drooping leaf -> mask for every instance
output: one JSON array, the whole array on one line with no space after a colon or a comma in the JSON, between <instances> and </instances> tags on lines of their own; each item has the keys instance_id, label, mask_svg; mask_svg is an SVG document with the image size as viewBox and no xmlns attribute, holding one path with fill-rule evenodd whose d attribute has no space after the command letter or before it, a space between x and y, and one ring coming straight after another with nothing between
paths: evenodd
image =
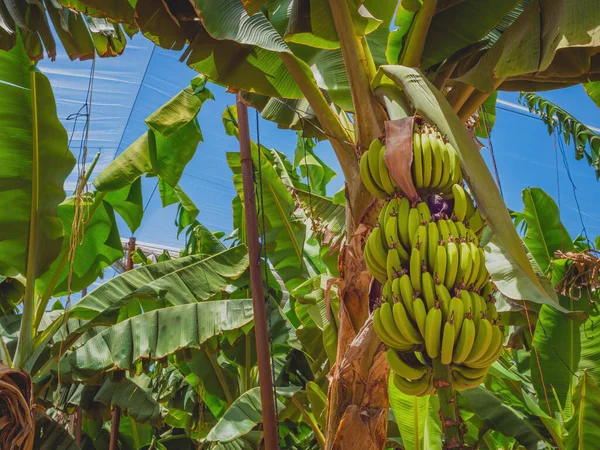
<instances>
[{"instance_id":1,"label":"drooping leaf","mask_svg":"<svg viewBox=\"0 0 600 450\"><path fill-rule=\"evenodd\" d=\"M246 246L240 245L208 257L201 255L194 255L145 266L123 273L101 285L75 304L69 313L69 317L91 320L124 298L130 297L162 299L168 305L180 305L208 299L221 289L232 279L238 278L246 270L248 263Z\"/></svg>"},{"instance_id":2,"label":"drooping leaf","mask_svg":"<svg viewBox=\"0 0 600 450\"><path fill-rule=\"evenodd\" d=\"M186 348L199 348L208 339L225 331L234 330L244 326L253 320L252 300L222 300L187 304L160 309L145 313L123 321L99 333L81 346L63 357L60 362L60 372L77 380L84 380L110 370L135 370L135 363L143 358L153 360L159 359Z\"/></svg>"},{"instance_id":3,"label":"drooping leaf","mask_svg":"<svg viewBox=\"0 0 600 450\"><path fill-rule=\"evenodd\" d=\"M394 414L395 419L401 434L402 442L404 446L407 450L415 450L427 448L423 445L428 438L425 434L425 425L429 407L429 396L422 397L410 396L403 393L396 388L390 376L388 386L388 390L390 402L390 406Z\"/></svg>"},{"instance_id":4,"label":"drooping leaf","mask_svg":"<svg viewBox=\"0 0 600 450\"><path fill-rule=\"evenodd\" d=\"M400 66L381 66L374 83L375 87L387 78L402 87L418 113L428 121L436 125L442 134L446 135L459 154L463 173L477 204L497 239L501 241L503 250L510 256L518 269L528 281L533 295L525 297L520 292L513 292L514 296L509 297L519 299L537 297L549 303L557 303L556 296L542 286L529 261L520 238L516 231L497 187L478 148L445 98L427 79L419 70Z\"/></svg>"},{"instance_id":5,"label":"drooping leaf","mask_svg":"<svg viewBox=\"0 0 600 450\"><path fill-rule=\"evenodd\" d=\"M141 177L136 179L133 183L127 185L116 191L108 192L105 197L105 201L111 205L123 219L127 224L133 234L140 226L143 214L142 182Z\"/></svg>"},{"instance_id":6,"label":"drooping leaf","mask_svg":"<svg viewBox=\"0 0 600 450\"><path fill-rule=\"evenodd\" d=\"M109 407L120 406L122 414L126 414L141 423L159 424L163 416L167 413L166 408L157 401L149 391L147 386L143 386L137 383L143 383L143 379L141 380L126 378L121 381L114 381L109 378L107 378L94 397L94 401Z\"/></svg>"},{"instance_id":7,"label":"drooping leaf","mask_svg":"<svg viewBox=\"0 0 600 450\"><path fill-rule=\"evenodd\" d=\"M586 92L598 107L600 107L600 82L596 81L597 82L590 82L582 84Z\"/></svg>"},{"instance_id":8,"label":"drooping leaf","mask_svg":"<svg viewBox=\"0 0 600 450\"><path fill-rule=\"evenodd\" d=\"M226 412L216 425L210 431L206 438L207 442L228 442L246 435L258 424L262 422L262 409L260 397L260 388L257 387L249 390L236 399L236 400ZM277 387L277 407L280 412L283 412L288 399L301 388L298 387Z\"/></svg>"},{"instance_id":9,"label":"drooping leaf","mask_svg":"<svg viewBox=\"0 0 600 450\"><path fill-rule=\"evenodd\" d=\"M59 206L58 213L63 223L65 236L59 257L52 264L50 268L42 277L37 280L36 287L37 291L49 297L50 294L61 295L67 293L70 287L71 292L77 292L93 283L100 275L104 269L123 256L123 250L113 210L109 203L101 201L96 205L97 200L93 198L84 198L80 201L70 196ZM70 260L72 227L77 208L80 222L87 221L82 236L78 239ZM50 293L46 291L52 289ZM54 282L53 286L49 285Z\"/></svg>"},{"instance_id":10,"label":"drooping leaf","mask_svg":"<svg viewBox=\"0 0 600 450\"><path fill-rule=\"evenodd\" d=\"M115 20L132 24L134 23L134 9L131 1L115 0L58 0L58 2L64 6L94 17L107 17Z\"/></svg>"},{"instance_id":11,"label":"drooping leaf","mask_svg":"<svg viewBox=\"0 0 600 450\"><path fill-rule=\"evenodd\" d=\"M95 53L94 45L84 20L82 16L78 13L65 8L60 9L46 2L47 10L52 22L54 29L71 60L78 59L83 61L93 58ZM67 29L63 28L63 24L67 24Z\"/></svg>"},{"instance_id":12,"label":"drooping leaf","mask_svg":"<svg viewBox=\"0 0 600 450\"><path fill-rule=\"evenodd\" d=\"M549 195L539 188L525 188L522 193L522 198L525 206L523 216L527 224L527 231L526 235L523 239L542 271L546 273L548 270L557 250L567 252L573 250L573 245L569 234L560 219L560 213L557 206L554 201Z\"/></svg>"},{"instance_id":13,"label":"drooping leaf","mask_svg":"<svg viewBox=\"0 0 600 450\"><path fill-rule=\"evenodd\" d=\"M565 424L568 434L566 441L567 449L582 450L596 446L599 438L598 429L594 424L597 424L600 419L600 389L596 381L593 380L585 370L580 377L573 397L574 409L574 414Z\"/></svg>"},{"instance_id":14,"label":"drooping leaf","mask_svg":"<svg viewBox=\"0 0 600 450\"><path fill-rule=\"evenodd\" d=\"M494 93L487 98L482 105L479 111L479 118L475 128L476 136L480 138L486 139L491 136L491 133L496 121L496 103L498 95L498 91L494 91Z\"/></svg>"},{"instance_id":15,"label":"drooping leaf","mask_svg":"<svg viewBox=\"0 0 600 450\"><path fill-rule=\"evenodd\" d=\"M33 450L79 450L80 447L76 443L74 438L63 425L60 424L45 414L38 413L37 416L35 434L35 438L33 446Z\"/></svg>"},{"instance_id":16,"label":"drooping leaf","mask_svg":"<svg viewBox=\"0 0 600 450\"><path fill-rule=\"evenodd\" d=\"M448 58L458 51L484 38L515 6L519 4L519 0L494 0L482 3L476 0L466 0L434 15L428 31L422 59L422 67L427 68Z\"/></svg>"},{"instance_id":17,"label":"drooping leaf","mask_svg":"<svg viewBox=\"0 0 600 450\"><path fill-rule=\"evenodd\" d=\"M469 407L480 419L485 420L495 429L499 431L506 436L515 437L520 444L526 448L543 448L544 442L544 438L535 425L524 413L499 400L494 394L480 385L479 387L465 390L459 394L465 399Z\"/></svg>"},{"instance_id":18,"label":"drooping leaf","mask_svg":"<svg viewBox=\"0 0 600 450\"><path fill-rule=\"evenodd\" d=\"M2 51L0 55L0 120L5 138L0 155L0 208L3 212L0 218L0 274L12 276L18 273L35 277L43 274L58 255L63 239L63 226L57 212L58 206L65 198L64 183L74 166L75 160L67 145L67 134L57 117L55 101L49 80L34 67L30 67L30 62L20 41L10 52ZM32 208L32 203L40 207Z\"/></svg>"},{"instance_id":19,"label":"drooping leaf","mask_svg":"<svg viewBox=\"0 0 600 450\"><path fill-rule=\"evenodd\" d=\"M190 85L181 91L148 117L145 121L149 128L152 129L167 138L172 134L179 130L190 122L196 117L205 101L214 99L212 92L204 87L207 81L204 76L199 75L192 80Z\"/></svg>"},{"instance_id":20,"label":"drooping leaf","mask_svg":"<svg viewBox=\"0 0 600 450\"><path fill-rule=\"evenodd\" d=\"M183 229L194 223L199 213L199 209L194 203L180 187L179 185L172 187L166 182L160 178L159 183L159 191L163 207L179 202L175 224L178 228L178 237Z\"/></svg>"},{"instance_id":21,"label":"drooping leaf","mask_svg":"<svg viewBox=\"0 0 600 450\"><path fill-rule=\"evenodd\" d=\"M520 98L527 106L531 112L538 114L547 125L550 134L557 132L561 134L567 146L573 145L575 149L575 158L579 160L585 157L588 163L596 171L596 180L600 179L600 137L592 130L569 113L555 104L534 93L528 93Z\"/></svg>"}]
</instances>

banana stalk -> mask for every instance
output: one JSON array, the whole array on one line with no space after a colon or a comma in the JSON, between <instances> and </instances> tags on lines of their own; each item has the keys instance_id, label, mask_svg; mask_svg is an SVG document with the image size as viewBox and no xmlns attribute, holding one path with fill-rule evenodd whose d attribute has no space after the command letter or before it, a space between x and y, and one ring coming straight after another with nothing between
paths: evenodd
<instances>
[{"instance_id":1,"label":"banana stalk","mask_svg":"<svg viewBox=\"0 0 600 450\"><path fill-rule=\"evenodd\" d=\"M450 384L450 375L449 370L450 366L442 364L438 358L432 360L433 366L434 386L436 386L440 405L440 415L442 423L442 429L445 435L443 449L448 449L464 448L464 443L461 428L461 420L460 416L457 412L458 408L456 401L456 393Z\"/></svg>"}]
</instances>

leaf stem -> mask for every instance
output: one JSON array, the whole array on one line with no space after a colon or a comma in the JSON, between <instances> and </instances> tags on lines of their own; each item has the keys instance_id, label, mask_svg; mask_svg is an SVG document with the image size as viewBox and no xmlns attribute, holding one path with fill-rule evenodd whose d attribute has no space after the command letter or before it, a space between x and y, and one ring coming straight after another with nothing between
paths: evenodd
<instances>
[{"instance_id":1,"label":"leaf stem","mask_svg":"<svg viewBox=\"0 0 600 450\"><path fill-rule=\"evenodd\" d=\"M461 420L456 402L455 390L450 386L449 377L449 365L441 364L439 358L433 359L434 382L437 388L440 407L439 413L445 438L444 449L463 448L463 442L461 430Z\"/></svg>"},{"instance_id":2,"label":"leaf stem","mask_svg":"<svg viewBox=\"0 0 600 450\"><path fill-rule=\"evenodd\" d=\"M307 412L303 405L292 395L291 401L293 402L303 415L311 428L316 438L320 448L324 450L326 442L325 438L321 430L312 413Z\"/></svg>"},{"instance_id":3,"label":"leaf stem","mask_svg":"<svg viewBox=\"0 0 600 450\"><path fill-rule=\"evenodd\" d=\"M15 368L20 368L31 354L34 331L35 286L37 263L36 257L37 249L37 232L39 189L39 140L36 79L36 72L32 66L30 73L32 121L32 148L31 189L31 201L26 270L26 282L23 303L23 312L14 362Z\"/></svg>"},{"instance_id":4,"label":"leaf stem","mask_svg":"<svg viewBox=\"0 0 600 450\"><path fill-rule=\"evenodd\" d=\"M225 380L221 371L221 367L217 363L215 356L209 349L205 349L205 351L222 388L224 392L228 406L232 404L234 399Z\"/></svg>"},{"instance_id":5,"label":"leaf stem","mask_svg":"<svg viewBox=\"0 0 600 450\"><path fill-rule=\"evenodd\" d=\"M410 67L419 67L420 65L423 52L429 27L437 6L437 0L424 0L422 5L415 18L409 33L406 47L399 64Z\"/></svg>"}]
</instances>

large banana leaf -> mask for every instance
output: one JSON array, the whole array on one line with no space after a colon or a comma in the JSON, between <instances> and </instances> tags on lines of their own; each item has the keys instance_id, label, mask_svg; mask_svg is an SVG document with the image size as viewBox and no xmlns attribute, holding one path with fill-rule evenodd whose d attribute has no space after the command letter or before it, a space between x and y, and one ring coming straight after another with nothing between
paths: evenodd
<instances>
[{"instance_id":1,"label":"large banana leaf","mask_svg":"<svg viewBox=\"0 0 600 450\"><path fill-rule=\"evenodd\" d=\"M596 171L596 180L600 179L600 137L594 131L557 105L542 97L533 93L527 93L520 98L528 107L531 112L538 114L548 127L549 133L555 133L560 132L567 146L573 145L575 152L575 158L578 160L585 158L590 166ZM593 91L587 90L591 97L599 95ZM594 82L587 85L600 85L600 82Z\"/></svg>"},{"instance_id":2,"label":"large banana leaf","mask_svg":"<svg viewBox=\"0 0 600 450\"><path fill-rule=\"evenodd\" d=\"M495 79L510 78L500 89L540 91L541 84L536 90L534 83L544 82L551 88L588 81L596 81L595 70L590 70L592 57L600 46L600 31L597 26L600 21L600 13L594 0L545 0L538 2L531 2L523 12L489 50L482 54L477 52L458 66L456 72L458 80L471 84L481 91L490 92L494 89Z\"/></svg>"},{"instance_id":3,"label":"large banana leaf","mask_svg":"<svg viewBox=\"0 0 600 450\"><path fill-rule=\"evenodd\" d=\"M65 427L46 415L41 413L37 415L35 434L35 440L33 446L33 450L79 450L79 447L75 441L74 437L69 433Z\"/></svg>"},{"instance_id":4,"label":"large banana leaf","mask_svg":"<svg viewBox=\"0 0 600 450\"><path fill-rule=\"evenodd\" d=\"M552 198L540 188L525 188L522 193L522 197L524 204L523 217L527 225L527 232L524 241L542 271L546 274L555 257L554 255L557 250L565 252L571 251L573 248L571 237L561 221L559 209Z\"/></svg>"},{"instance_id":5,"label":"large banana leaf","mask_svg":"<svg viewBox=\"0 0 600 450\"><path fill-rule=\"evenodd\" d=\"M426 68L443 61L459 50L477 42L484 38L515 6L519 4L520 0L495 0L483 2L476 0L465 0L434 15L428 31L422 59L422 67Z\"/></svg>"},{"instance_id":6,"label":"large banana leaf","mask_svg":"<svg viewBox=\"0 0 600 450\"><path fill-rule=\"evenodd\" d=\"M243 244L208 257L204 255L194 255L140 267L123 273L101 285L84 297L69 310L69 317L89 320L93 320L102 314L106 315L115 305L119 305L116 312L124 305L118 303L127 298L136 297L140 299L149 298L153 302L160 299L168 306L185 304L208 299L221 289L232 279L238 278L246 271L248 264L247 249ZM152 309L150 303L143 306Z\"/></svg>"},{"instance_id":7,"label":"large banana leaf","mask_svg":"<svg viewBox=\"0 0 600 450\"><path fill-rule=\"evenodd\" d=\"M0 151L0 259L0 274L9 275L22 274L34 278L41 275L59 254L63 237L63 226L57 212L58 205L65 199L63 184L74 166L75 160L67 145L67 134L57 117L55 101L48 79L34 67L31 66L20 39L10 52L0 52L0 121L3 131L3 145Z\"/></svg>"},{"instance_id":8,"label":"large banana leaf","mask_svg":"<svg viewBox=\"0 0 600 450\"><path fill-rule=\"evenodd\" d=\"M262 422L262 409L260 397L260 388L256 387L246 392L236 399L236 400L212 429L205 439L210 442L222 442L226 443L246 435L258 424ZM277 387L277 407L280 414L284 411L288 399L301 388L298 387Z\"/></svg>"},{"instance_id":9,"label":"large banana leaf","mask_svg":"<svg viewBox=\"0 0 600 450\"><path fill-rule=\"evenodd\" d=\"M479 387L466 390L460 393L460 396L465 399L470 410L474 412L480 419L488 421L491 427L499 431L506 436L515 437L518 442L527 449L533 449L544 448L545 438L539 429L543 427L540 420L534 421L523 412L514 407L509 404L502 402L494 393L489 391L480 385Z\"/></svg>"},{"instance_id":10,"label":"large banana leaf","mask_svg":"<svg viewBox=\"0 0 600 450\"><path fill-rule=\"evenodd\" d=\"M394 415L395 420L401 435L403 445L406 450L426 450L441 449L442 437L441 430L433 425L429 414L430 406L430 396L420 397L406 395L397 389L390 376L388 387L388 391L390 402L390 406Z\"/></svg>"},{"instance_id":11,"label":"large banana leaf","mask_svg":"<svg viewBox=\"0 0 600 450\"><path fill-rule=\"evenodd\" d=\"M94 397L94 401L101 403L110 408L116 406L120 407L123 414L128 415L141 423L146 423L159 424L164 416L167 412L166 408L157 401L147 387L139 385L135 379L126 378L125 380L119 381L115 381L108 379L104 382Z\"/></svg>"},{"instance_id":12,"label":"large banana leaf","mask_svg":"<svg viewBox=\"0 0 600 450\"><path fill-rule=\"evenodd\" d=\"M293 197L280 177L276 168L269 159L262 148L251 142L252 155L255 166L259 168L262 185L264 202L262 206L265 217L267 253L276 270L290 289L296 286L306 278L307 270L304 257L304 240L306 232L305 222L294 214L296 207ZM243 206L243 189L241 171L241 165L239 152L229 152L226 157L233 174L234 184ZM236 115L232 108L227 108L224 114L224 122L226 130L229 134L237 135L237 126ZM258 165L259 150L261 153L261 164ZM257 206L261 200L260 196L257 196Z\"/></svg>"},{"instance_id":13,"label":"large banana leaf","mask_svg":"<svg viewBox=\"0 0 600 450\"><path fill-rule=\"evenodd\" d=\"M600 438L600 434L597 425L600 420L600 389L598 385L585 370L580 377L575 392L573 399L574 405L574 413L570 420L565 424L568 434L566 441L567 448L570 450L583 450L596 447Z\"/></svg>"},{"instance_id":14,"label":"large banana leaf","mask_svg":"<svg viewBox=\"0 0 600 450\"><path fill-rule=\"evenodd\" d=\"M142 180L139 178L132 183L116 191L108 192L105 196L105 201L111 205L123 219L133 234L140 226L143 214Z\"/></svg>"},{"instance_id":15,"label":"large banana leaf","mask_svg":"<svg viewBox=\"0 0 600 450\"><path fill-rule=\"evenodd\" d=\"M85 380L104 372L118 369L134 371L136 362L142 359L157 360L186 348L199 348L208 339L225 331L234 330L249 324L253 320L252 300L224 300L187 304L160 309L145 313L123 321L105 330L88 340L85 344L64 356L59 365L61 374L71 377L76 380Z\"/></svg>"},{"instance_id":16,"label":"large banana leaf","mask_svg":"<svg viewBox=\"0 0 600 450\"><path fill-rule=\"evenodd\" d=\"M400 66L381 66L374 83L375 87L389 78L403 89L418 113L431 123L436 125L458 151L464 175L477 204L491 229L515 265L515 270L519 270L526 278L531 286L529 290L537 294L531 300L553 304L557 304L557 297L543 287L532 267L494 180L477 146L445 98L427 79L419 70ZM522 295L516 290L510 294L504 293L511 298L530 300L529 295Z\"/></svg>"},{"instance_id":17,"label":"large banana leaf","mask_svg":"<svg viewBox=\"0 0 600 450\"><path fill-rule=\"evenodd\" d=\"M36 290L47 298L51 295L65 295L69 291L74 292L79 291L93 283L101 274L104 269L123 256L123 251L113 209L107 202L101 202L97 207L93 204L97 201L91 196L79 199L72 197L68 198L59 205L58 212L64 226L65 234L60 255L52 264L49 270L36 281ZM71 255L71 239L73 222L76 208L80 208L79 212L80 216L78 220L86 223L83 232L83 239L77 239L77 245Z\"/></svg>"}]
</instances>

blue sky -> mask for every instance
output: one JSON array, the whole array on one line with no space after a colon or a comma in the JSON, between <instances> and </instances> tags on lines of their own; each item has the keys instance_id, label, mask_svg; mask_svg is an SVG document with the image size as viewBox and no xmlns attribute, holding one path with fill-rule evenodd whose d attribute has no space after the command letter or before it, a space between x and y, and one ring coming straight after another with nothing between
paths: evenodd
<instances>
[{"instance_id":1,"label":"blue sky","mask_svg":"<svg viewBox=\"0 0 600 450\"><path fill-rule=\"evenodd\" d=\"M153 47L150 41L138 35L128 44L123 55L116 58L96 60L88 151L88 163L98 150L102 153L97 173L112 160L117 150L122 151L146 130L144 119L162 104L186 86L196 73L179 61L176 53ZM553 137L548 135L546 127L540 120L498 109L496 125L492 133L492 141L506 203L510 209L522 210L521 191L527 187L541 187L560 203L562 220L573 236L583 231L570 180L559 152L557 161ZM216 101L206 102L198 118L205 137L179 183L200 209L199 220L212 230L229 232L231 228L231 200L235 194L225 156L227 151L238 151L237 141L224 133L221 116L225 107L235 103L235 98L219 86L209 84ZM59 53L56 61L43 60L39 65L51 80L56 97L59 117L70 133L74 122L66 117L77 112L85 100L89 81L91 62L70 61L64 53ZM594 206L600 192L600 185L596 182L594 172L585 161L575 161L572 148L566 148L567 159L575 186L584 224L591 241L600 233L600 214ZM176 205L163 209L157 192L149 202L141 227L135 234L137 240L180 249L184 242L177 239L175 223ZM557 103L586 124L600 127L600 117L598 109L581 88L577 87L542 94ZM260 120L261 143L293 156L296 140L295 131L279 130L273 123ZM322 142L317 148L318 155L340 174L330 184L331 194L342 186L341 174L330 145ZM80 152L81 120L73 136L71 147L76 156ZM156 182L152 179L144 179L144 201L149 200ZM517 104L517 93L501 93L499 99ZM254 110L250 110L252 136L256 130ZM131 235L126 226L120 222L122 238ZM68 191L74 189L74 175L67 182ZM489 152L485 148L482 153L489 165Z\"/></svg>"}]
</instances>

